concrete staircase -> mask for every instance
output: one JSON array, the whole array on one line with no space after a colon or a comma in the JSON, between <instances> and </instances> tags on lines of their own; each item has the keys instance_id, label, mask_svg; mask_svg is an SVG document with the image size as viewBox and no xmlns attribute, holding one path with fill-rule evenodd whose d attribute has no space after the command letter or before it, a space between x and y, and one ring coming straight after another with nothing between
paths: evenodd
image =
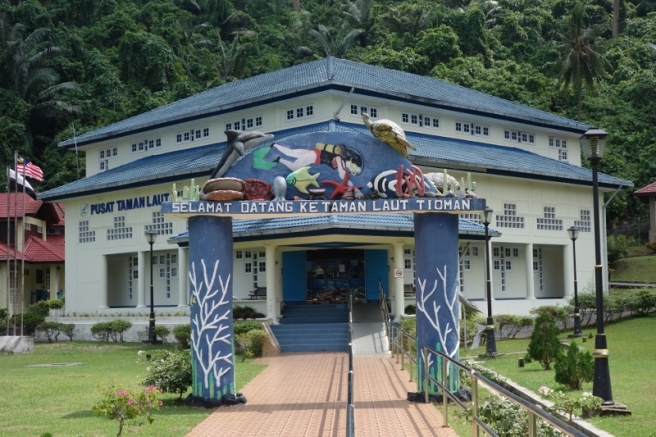
<instances>
[{"instance_id":1,"label":"concrete staircase","mask_svg":"<svg viewBox=\"0 0 656 437\"><path fill-rule=\"evenodd\" d=\"M279 325L271 325L272 330L280 345L281 352L339 351L348 351L348 304L291 304L287 303L284 308L283 315Z\"/></svg>"}]
</instances>

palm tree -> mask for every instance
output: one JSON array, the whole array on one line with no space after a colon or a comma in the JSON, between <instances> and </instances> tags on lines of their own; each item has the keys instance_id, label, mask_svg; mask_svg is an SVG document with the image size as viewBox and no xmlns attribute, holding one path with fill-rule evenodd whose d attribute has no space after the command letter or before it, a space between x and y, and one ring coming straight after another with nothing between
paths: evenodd
<instances>
[{"instance_id":1,"label":"palm tree","mask_svg":"<svg viewBox=\"0 0 656 437\"><path fill-rule=\"evenodd\" d=\"M583 91L584 89L593 95L595 88L595 82L602 78L606 75L606 70L610 68L610 63L600 54L593 49L591 41L594 36L594 30L584 27L584 3L578 2L574 7L570 15L569 34L565 36L560 36L562 42L561 47L565 53L558 63L559 72L558 77L561 87L566 88L571 86L577 98L577 117L580 122Z\"/></svg>"},{"instance_id":2,"label":"palm tree","mask_svg":"<svg viewBox=\"0 0 656 437\"><path fill-rule=\"evenodd\" d=\"M308 33L314 38L321 48L322 54L325 56L332 56L340 58L345 57L355 40L363 31L362 29L352 29L345 34L338 34L337 36L333 37L328 29L323 25L319 25L318 30L310 29ZM312 52L311 50L305 47L299 47L296 52L305 53Z\"/></svg>"}]
</instances>

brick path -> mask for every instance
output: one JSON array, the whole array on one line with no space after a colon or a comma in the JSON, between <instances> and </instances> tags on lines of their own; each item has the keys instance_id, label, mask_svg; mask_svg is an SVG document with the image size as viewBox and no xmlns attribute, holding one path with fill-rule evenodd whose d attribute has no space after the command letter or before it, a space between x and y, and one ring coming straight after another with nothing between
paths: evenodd
<instances>
[{"instance_id":1,"label":"brick path","mask_svg":"<svg viewBox=\"0 0 656 437\"><path fill-rule=\"evenodd\" d=\"M284 354L277 357L262 358L257 361L269 366L242 390L248 401L246 405L220 408L191 431L187 437L259 437L334 436L342 437L346 435L346 412L348 357L346 353L312 353ZM407 436L421 436L458 437L452 429L442 427L443 419L436 407L428 404L411 403L406 400L408 391L416 391L415 383L408 382L408 374L399 370L398 366L390 355L355 355L354 369L356 437Z\"/></svg>"}]
</instances>

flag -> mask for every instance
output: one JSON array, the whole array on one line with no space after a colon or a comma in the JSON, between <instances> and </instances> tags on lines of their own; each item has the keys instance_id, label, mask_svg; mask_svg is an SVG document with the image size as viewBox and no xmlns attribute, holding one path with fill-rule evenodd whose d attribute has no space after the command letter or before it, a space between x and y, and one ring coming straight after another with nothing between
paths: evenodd
<instances>
[{"instance_id":1,"label":"flag","mask_svg":"<svg viewBox=\"0 0 656 437\"><path fill-rule=\"evenodd\" d=\"M30 183L19 174L17 174L14 170L10 169L9 170L10 186L10 190L15 191L22 190L31 197L36 200L36 194L33 188Z\"/></svg>"},{"instance_id":2,"label":"flag","mask_svg":"<svg viewBox=\"0 0 656 437\"><path fill-rule=\"evenodd\" d=\"M17 155L17 159L16 170L19 173L38 181L43 181L43 172L40 167L39 167L34 164L28 159L20 155Z\"/></svg>"}]
</instances>

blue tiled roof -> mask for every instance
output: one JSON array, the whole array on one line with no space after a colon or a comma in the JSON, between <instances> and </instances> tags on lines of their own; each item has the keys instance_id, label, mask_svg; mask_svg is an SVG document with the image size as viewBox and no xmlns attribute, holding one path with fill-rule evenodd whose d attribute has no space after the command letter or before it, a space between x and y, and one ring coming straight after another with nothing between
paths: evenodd
<instances>
[{"instance_id":1,"label":"blue tiled roof","mask_svg":"<svg viewBox=\"0 0 656 437\"><path fill-rule=\"evenodd\" d=\"M250 237L255 237L259 239L269 236L276 238L292 237L305 231L316 231L341 229L366 230L374 230L379 233L386 231L391 234L397 233L401 234L414 232L413 214L390 214L362 215L323 215L304 217L261 219L233 220L233 234L236 241ZM484 237L484 226L460 217L459 222L459 235ZM188 232L186 231L172 237L168 241L175 244L188 242ZM497 230L489 227L489 236L496 237L502 235Z\"/></svg>"},{"instance_id":2,"label":"blue tiled roof","mask_svg":"<svg viewBox=\"0 0 656 437\"><path fill-rule=\"evenodd\" d=\"M479 168L489 174L495 174L591 185L592 174L590 170L513 147L499 146L458 139L412 133L407 133L407 138L418 149L410 154L410 159L414 162L452 169L463 166L474 169ZM122 166L61 186L40 194L39 199L51 201L82 196L119 189L124 189L197 177L207 177L220 158L225 142L200 147L145 157ZM326 131L336 131L362 133L368 134L368 130L361 125L332 121L275 132L275 140L299 134ZM599 173L599 186L612 188L633 186L632 182ZM272 141L261 143L268 146Z\"/></svg>"},{"instance_id":3,"label":"blue tiled roof","mask_svg":"<svg viewBox=\"0 0 656 437\"><path fill-rule=\"evenodd\" d=\"M325 89L338 89L349 90L353 87L355 93L365 94L428 105L453 110L546 126L553 126L581 133L588 129L588 125L543 111L436 79L336 58L329 57L323 59L252 77L223 85L87 133L76 138L78 146L132 133L236 110L241 106L247 106L266 101L285 99L298 94ZM59 144L63 147L73 146L75 141L70 139Z\"/></svg>"}]
</instances>

